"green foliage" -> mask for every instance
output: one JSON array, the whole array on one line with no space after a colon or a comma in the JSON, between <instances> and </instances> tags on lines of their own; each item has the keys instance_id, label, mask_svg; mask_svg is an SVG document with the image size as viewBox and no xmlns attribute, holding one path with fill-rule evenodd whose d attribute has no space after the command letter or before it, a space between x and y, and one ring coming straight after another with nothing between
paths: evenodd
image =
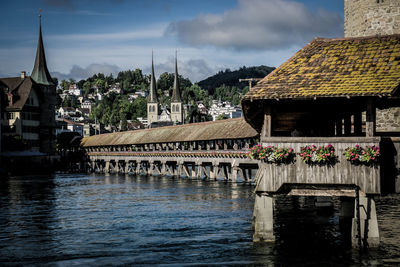
<instances>
[{"instance_id":1,"label":"green foliage","mask_svg":"<svg viewBox=\"0 0 400 267\"><path fill-rule=\"evenodd\" d=\"M253 147L250 150L248 157L252 159L256 159L261 160L268 163L275 163L279 164L284 163L286 164L293 163L296 154L295 153L293 149L294 148L279 148L272 146L268 146L266 147L260 144L258 144Z\"/></svg>"},{"instance_id":2,"label":"green foliage","mask_svg":"<svg viewBox=\"0 0 400 267\"><path fill-rule=\"evenodd\" d=\"M126 120L134 120L138 117L147 117L147 102L145 97L139 97L131 103L128 99L127 95L137 91L148 91L150 83L150 75L144 75L140 69L120 71L115 79L112 74L106 76L101 73L95 74L85 80L81 80L76 84L79 88L83 89L85 98L91 93L95 93L94 86L98 87L99 91L104 94L114 84L118 83L125 95L110 94L96 104L92 109L91 119L96 119L105 124L117 126L125 124ZM231 101L233 105L238 105L242 95L248 91L248 83L238 83L238 78L251 78L264 77L274 68L263 66L247 68L243 67L236 71L232 71L228 69L206 79L194 85L190 80L180 75L178 76L183 104L191 104L192 106L188 111L186 122L195 122L211 120L210 116L201 113L197 110L196 103L200 101L208 108L213 99L220 99L223 101ZM161 74L157 82L159 104L170 106L170 98L163 93L168 90L170 96L172 96L174 80L174 73L165 72ZM72 79L60 81L60 86L65 90L69 89L70 84L77 82ZM72 107L76 104L72 99L66 98L62 105Z\"/></svg>"},{"instance_id":3,"label":"green foliage","mask_svg":"<svg viewBox=\"0 0 400 267\"><path fill-rule=\"evenodd\" d=\"M224 85L230 87L237 87L242 89L249 84L244 82L239 82L239 79L252 78L263 78L267 75L274 70L274 68L262 65L261 66L251 67L246 67L244 66L238 70L232 71L229 69L224 70L226 71L221 71L214 75L204 80L199 82L199 86L209 92L209 94L214 95L215 93L215 89Z\"/></svg>"},{"instance_id":4,"label":"green foliage","mask_svg":"<svg viewBox=\"0 0 400 267\"><path fill-rule=\"evenodd\" d=\"M127 128L127 120L136 120L137 117L146 117L147 113L147 103L146 98L142 97L138 97L132 104L128 99L128 97L124 95L120 95L113 93L107 96L101 101L100 101L92 108L91 119L94 120L95 118L102 123L108 125L119 126L121 121L122 128Z\"/></svg>"},{"instance_id":5,"label":"green foliage","mask_svg":"<svg viewBox=\"0 0 400 267\"><path fill-rule=\"evenodd\" d=\"M221 120L228 119L228 118L225 114L221 113L223 114L219 114L216 119L217 120Z\"/></svg>"},{"instance_id":6,"label":"green foliage","mask_svg":"<svg viewBox=\"0 0 400 267\"><path fill-rule=\"evenodd\" d=\"M335 149L331 144L327 144L329 145L317 147L314 145L302 147L301 146L299 155L302 161L308 164L321 164L319 165L328 164L333 164L336 162Z\"/></svg>"},{"instance_id":7,"label":"green foliage","mask_svg":"<svg viewBox=\"0 0 400 267\"><path fill-rule=\"evenodd\" d=\"M63 103L62 101L62 106L65 107L74 107L76 108L77 106L74 100L69 96L67 96L66 98L65 96Z\"/></svg>"},{"instance_id":8,"label":"green foliage","mask_svg":"<svg viewBox=\"0 0 400 267\"><path fill-rule=\"evenodd\" d=\"M346 159L353 164L359 165L357 164L373 165L378 164L380 159L380 150L378 146L368 146L364 148L358 145L354 146L356 147L349 147L346 149L344 154Z\"/></svg>"}]
</instances>

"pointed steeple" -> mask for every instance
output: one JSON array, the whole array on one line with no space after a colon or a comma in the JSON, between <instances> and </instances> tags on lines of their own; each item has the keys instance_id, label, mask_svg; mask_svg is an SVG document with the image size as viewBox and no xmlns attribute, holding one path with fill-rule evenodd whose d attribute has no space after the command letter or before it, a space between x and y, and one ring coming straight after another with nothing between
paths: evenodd
<instances>
[{"instance_id":1,"label":"pointed steeple","mask_svg":"<svg viewBox=\"0 0 400 267\"><path fill-rule=\"evenodd\" d=\"M153 50L152 52L152 70L151 75L150 88L149 92L148 101L150 103L158 103L157 93L156 84L155 76L154 71L153 54Z\"/></svg>"},{"instance_id":2,"label":"pointed steeple","mask_svg":"<svg viewBox=\"0 0 400 267\"><path fill-rule=\"evenodd\" d=\"M40 22L38 46L37 47L36 57L34 67L32 71L31 77L36 83L46 85L54 85L52 78L47 68L46 58L45 55L42 37L41 20L41 15L39 15Z\"/></svg>"},{"instance_id":3,"label":"pointed steeple","mask_svg":"<svg viewBox=\"0 0 400 267\"><path fill-rule=\"evenodd\" d=\"M172 95L171 102L182 102L181 99L180 89L178 73L177 60L177 51L175 54L175 69L174 84L173 91Z\"/></svg>"}]
</instances>

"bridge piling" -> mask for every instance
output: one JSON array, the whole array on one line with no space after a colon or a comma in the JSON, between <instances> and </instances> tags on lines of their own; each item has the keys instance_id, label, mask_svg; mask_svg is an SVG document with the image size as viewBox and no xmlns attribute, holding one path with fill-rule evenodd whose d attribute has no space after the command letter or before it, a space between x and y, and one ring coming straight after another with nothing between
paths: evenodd
<instances>
[{"instance_id":1,"label":"bridge piling","mask_svg":"<svg viewBox=\"0 0 400 267\"><path fill-rule=\"evenodd\" d=\"M274 242L275 238L273 230L273 207L274 201L273 196L266 193L261 192L257 192L255 196L255 200L253 218L254 231L253 240L255 242Z\"/></svg>"},{"instance_id":2,"label":"bridge piling","mask_svg":"<svg viewBox=\"0 0 400 267\"><path fill-rule=\"evenodd\" d=\"M110 173L110 162L111 161L107 160L105 162L105 168L104 172L106 173Z\"/></svg>"}]
</instances>

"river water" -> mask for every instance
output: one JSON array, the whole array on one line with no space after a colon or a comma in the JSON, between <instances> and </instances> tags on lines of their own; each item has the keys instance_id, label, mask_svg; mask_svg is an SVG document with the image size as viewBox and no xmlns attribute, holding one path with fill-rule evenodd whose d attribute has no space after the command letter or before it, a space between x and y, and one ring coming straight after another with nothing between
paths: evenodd
<instances>
[{"instance_id":1,"label":"river water","mask_svg":"<svg viewBox=\"0 0 400 267\"><path fill-rule=\"evenodd\" d=\"M362 254L351 248L346 234L340 229L337 200L333 210L322 212L312 207L308 198L278 197L275 212L275 224L276 242L272 244L253 244L251 222L254 201L251 185L164 177L85 175L66 175L18 177L0 180L0 265L59 266L148 265L195 266L204 265L329 266L343 265L350 266L360 266L382 265L395 266L400 265L400 195L392 195L376 199L381 238L381 248Z\"/></svg>"}]
</instances>

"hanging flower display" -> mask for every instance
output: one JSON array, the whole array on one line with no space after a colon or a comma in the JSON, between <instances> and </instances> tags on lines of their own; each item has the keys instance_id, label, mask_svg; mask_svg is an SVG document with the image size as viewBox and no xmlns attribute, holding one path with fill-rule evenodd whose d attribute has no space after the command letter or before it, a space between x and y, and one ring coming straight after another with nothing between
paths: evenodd
<instances>
[{"instance_id":1,"label":"hanging flower display","mask_svg":"<svg viewBox=\"0 0 400 267\"><path fill-rule=\"evenodd\" d=\"M249 154L248 152L248 157L252 159L255 159L262 160L269 163L289 163L293 162L295 155L293 148L277 148L273 146L263 146L260 144L258 144L251 148Z\"/></svg>"},{"instance_id":2,"label":"hanging flower display","mask_svg":"<svg viewBox=\"0 0 400 267\"><path fill-rule=\"evenodd\" d=\"M302 161L308 164L332 164L336 162L335 149L331 144L327 144L329 145L317 147L314 145L302 147L300 149L300 153L298 153Z\"/></svg>"},{"instance_id":3,"label":"hanging flower display","mask_svg":"<svg viewBox=\"0 0 400 267\"><path fill-rule=\"evenodd\" d=\"M345 155L345 158L353 164L360 164L371 165L379 163L380 155L380 150L378 146L368 146L365 148L360 147L362 146L357 145L355 146L346 148L344 155Z\"/></svg>"}]
</instances>

